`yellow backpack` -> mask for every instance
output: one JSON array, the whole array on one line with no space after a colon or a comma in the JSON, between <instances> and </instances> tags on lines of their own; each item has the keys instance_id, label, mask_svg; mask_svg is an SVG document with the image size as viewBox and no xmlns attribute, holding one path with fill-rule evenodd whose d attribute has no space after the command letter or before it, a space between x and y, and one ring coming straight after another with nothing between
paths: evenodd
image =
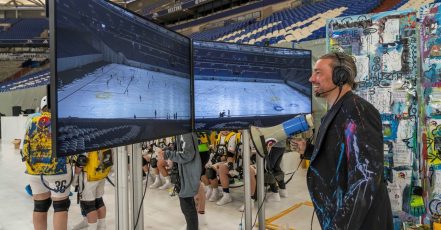
<instances>
[{"instance_id":1,"label":"yellow backpack","mask_svg":"<svg viewBox=\"0 0 441 230\"><path fill-rule=\"evenodd\" d=\"M87 177L88 181L97 181L106 178L110 171L113 164L112 153L110 149L105 149L103 150L88 152L88 160L86 165L83 170L83 171L87 173Z\"/></svg>"},{"instance_id":2,"label":"yellow backpack","mask_svg":"<svg viewBox=\"0 0 441 230\"><path fill-rule=\"evenodd\" d=\"M33 114L28 123L26 133L23 145L23 161L25 161L26 167L26 172L31 175L58 175L67 173L67 168L66 163L68 163L66 157L56 157L52 158L51 139L51 114L48 112L43 112L40 114Z\"/></svg>"}]
</instances>

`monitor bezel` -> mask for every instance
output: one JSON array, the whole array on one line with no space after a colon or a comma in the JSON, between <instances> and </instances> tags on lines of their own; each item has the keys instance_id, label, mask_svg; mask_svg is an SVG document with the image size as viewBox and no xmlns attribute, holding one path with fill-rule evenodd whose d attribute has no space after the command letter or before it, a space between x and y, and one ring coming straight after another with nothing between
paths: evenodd
<instances>
[{"instance_id":1,"label":"monitor bezel","mask_svg":"<svg viewBox=\"0 0 441 230\"><path fill-rule=\"evenodd\" d=\"M52 60L50 69L51 73L50 100L52 101L51 116L51 124L52 146L52 156L57 158L58 154L57 148L58 126L58 122L57 87L58 89L57 80L57 54L56 50L57 40L56 21L57 17L56 6L56 0L49 0L49 16L50 46L50 60ZM194 107L192 99L193 99L193 65L192 67L193 58L192 40L188 37L170 29L162 25L157 22L121 6L108 0L102 0L104 1L139 18L155 25L163 28L187 40L189 45L189 72L190 90L189 94L190 106L190 117L188 120L188 124L191 128L187 131L191 133L194 129ZM128 142L123 146L140 143L146 141L174 136L184 134L181 132L171 132L166 135L158 135L148 139L141 139L130 142ZM121 145L108 145L97 148L89 149L86 151L91 151L109 148L120 147ZM75 151L62 156L74 155L79 153L83 153L85 151Z\"/></svg>"}]
</instances>

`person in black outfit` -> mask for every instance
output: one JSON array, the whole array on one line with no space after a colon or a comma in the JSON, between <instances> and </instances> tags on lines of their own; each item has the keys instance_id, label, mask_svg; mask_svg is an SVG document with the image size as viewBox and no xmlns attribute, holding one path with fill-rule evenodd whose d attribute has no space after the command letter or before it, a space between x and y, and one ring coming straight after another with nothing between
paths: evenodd
<instances>
[{"instance_id":1,"label":"person in black outfit","mask_svg":"<svg viewBox=\"0 0 441 230\"><path fill-rule=\"evenodd\" d=\"M313 205L322 229L326 230L341 229L355 230L362 229L369 229L382 230L393 229L393 220L390 202L383 173L384 162L382 126L379 112L374 106L351 91L355 86L356 66L352 57L342 53L332 53L322 56L315 65L310 79L314 92L317 97L323 97L327 102L329 110L323 118L314 145L293 139L290 145L298 147L300 153L304 152L304 156L311 160L307 175L307 183Z\"/></svg>"}]
</instances>

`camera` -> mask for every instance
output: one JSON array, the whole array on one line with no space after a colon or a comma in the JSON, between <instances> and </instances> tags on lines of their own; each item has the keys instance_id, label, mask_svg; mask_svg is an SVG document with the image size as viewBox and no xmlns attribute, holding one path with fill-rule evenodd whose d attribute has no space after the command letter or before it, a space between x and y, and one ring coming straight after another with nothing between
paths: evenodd
<instances>
[{"instance_id":1,"label":"camera","mask_svg":"<svg viewBox=\"0 0 441 230\"><path fill-rule=\"evenodd\" d=\"M77 158L75 164L78 167L85 167L87 165L88 161L88 160L87 156L80 154Z\"/></svg>"}]
</instances>

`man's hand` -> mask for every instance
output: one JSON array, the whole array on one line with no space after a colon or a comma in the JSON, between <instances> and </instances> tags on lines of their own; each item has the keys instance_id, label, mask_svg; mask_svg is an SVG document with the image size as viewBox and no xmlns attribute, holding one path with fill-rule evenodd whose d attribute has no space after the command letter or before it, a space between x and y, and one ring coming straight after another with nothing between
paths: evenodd
<instances>
[{"instance_id":1,"label":"man's hand","mask_svg":"<svg viewBox=\"0 0 441 230\"><path fill-rule=\"evenodd\" d=\"M307 142L306 141L305 139L299 138L294 138L290 140L290 149L293 151L295 151L303 155L305 151Z\"/></svg>"}]
</instances>

